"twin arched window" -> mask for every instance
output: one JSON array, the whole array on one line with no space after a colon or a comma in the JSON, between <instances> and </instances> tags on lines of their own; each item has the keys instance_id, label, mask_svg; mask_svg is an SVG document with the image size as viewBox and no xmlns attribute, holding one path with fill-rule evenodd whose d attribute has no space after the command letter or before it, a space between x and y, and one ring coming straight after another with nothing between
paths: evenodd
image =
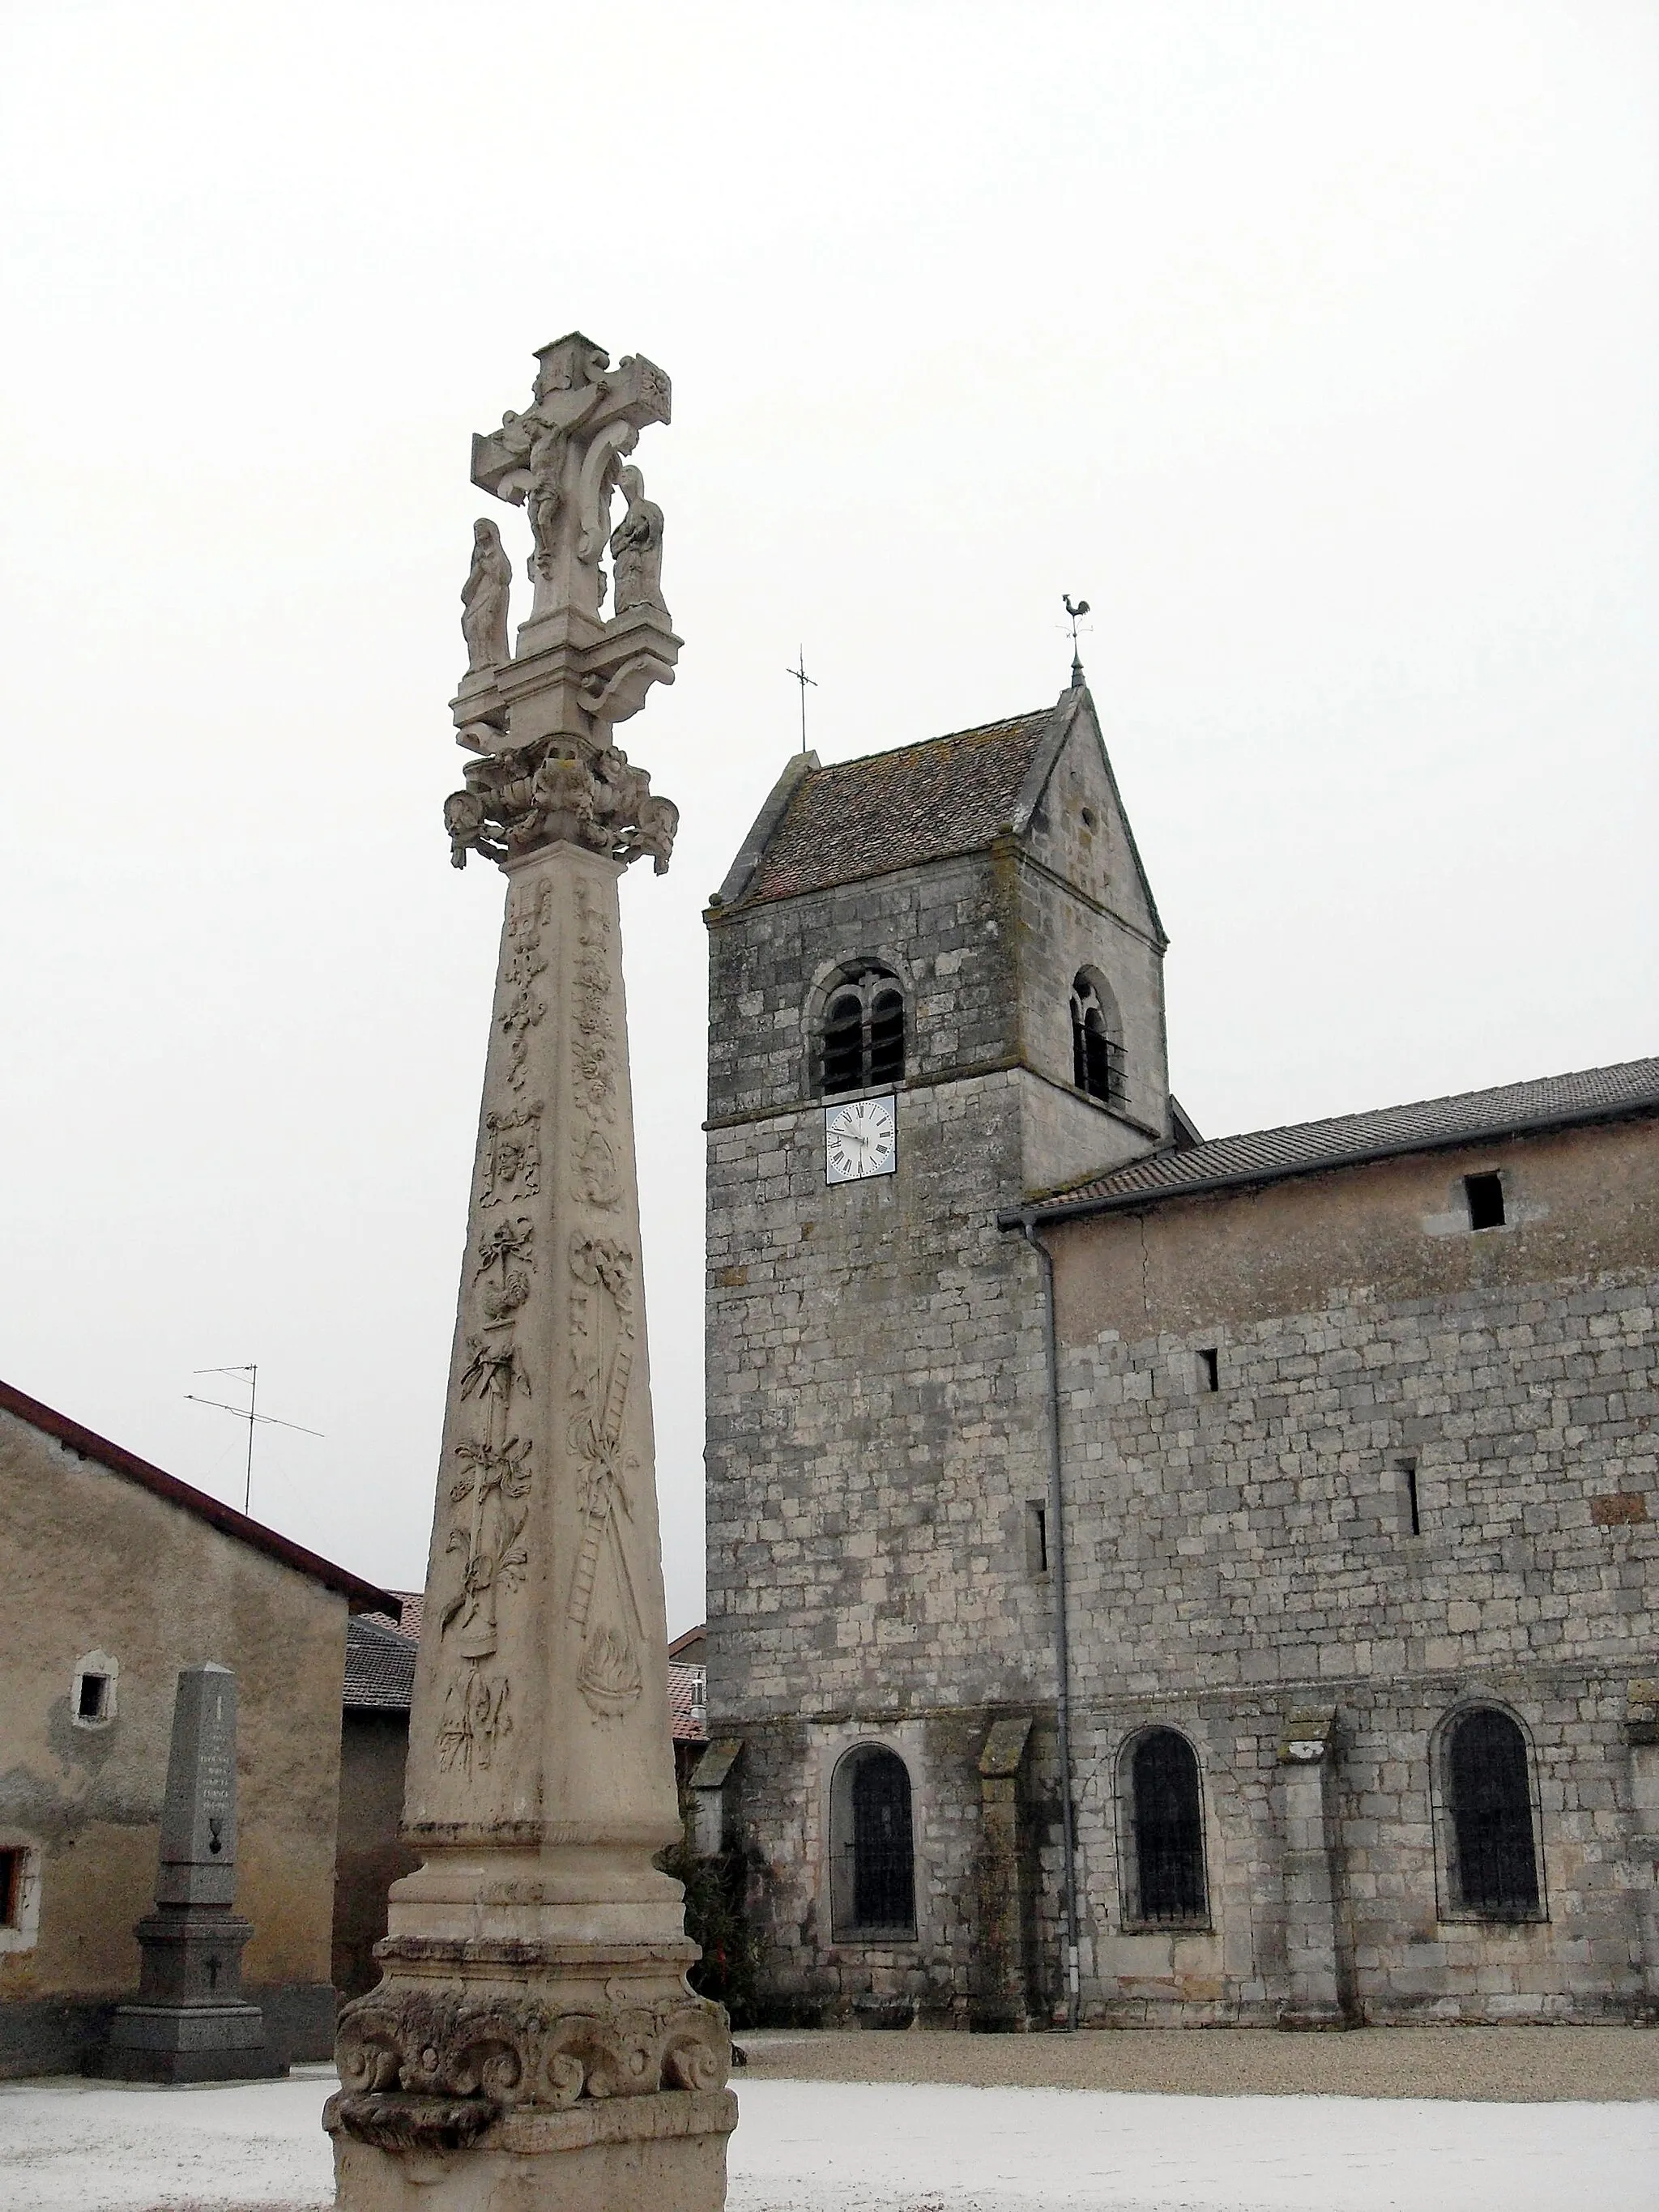
<instances>
[{"instance_id":1,"label":"twin arched window","mask_svg":"<svg viewBox=\"0 0 1659 2212\"><path fill-rule=\"evenodd\" d=\"M1452 1891L1462 1911L1486 1918L1533 1918L1540 1910L1540 1895L1526 1741L1521 1728L1510 1715L1496 1708L1475 1707L1455 1717L1449 1727L1444 1752L1444 1775L1452 1843Z\"/></svg>"},{"instance_id":2,"label":"twin arched window","mask_svg":"<svg viewBox=\"0 0 1659 2212\"><path fill-rule=\"evenodd\" d=\"M1120 1018L1109 989L1095 972L1085 968L1074 978L1070 997L1074 1085L1091 1097L1109 1104L1122 1105L1127 1097L1126 1066Z\"/></svg>"},{"instance_id":3,"label":"twin arched window","mask_svg":"<svg viewBox=\"0 0 1659 2212\"><path fill-rule=\"evenodd\" d=\"M902 1080L906 1060L905 1003L902 986L891 971L871 962L844 971L829 991L822 1027L822 1094L827 1097Z\"/></svg>"},{"instance_id":4,"label":"twin arched window","mask_svg":"<svg viewBox=\"0 0 1659 2212\"><path fill-rule=\"evenodd\" d=\"M1202 1926L1208 1921L1200 1774L1195 1753L1185 1737L1172 1729L1156 1728L1145 1732L1134 1743L1128 1763L1128 1808L1133 1838L1134 1893L1131 1918L1141 1923L1161 1926Z\"/></svg>"}]
</instances>

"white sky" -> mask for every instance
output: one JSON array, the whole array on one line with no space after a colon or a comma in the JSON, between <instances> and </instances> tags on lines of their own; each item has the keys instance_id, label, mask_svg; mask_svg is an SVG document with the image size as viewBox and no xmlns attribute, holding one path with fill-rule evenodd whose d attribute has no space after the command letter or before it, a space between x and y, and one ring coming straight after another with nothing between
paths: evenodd
<instances>
[{"instance_id":1,"label":"white sky","mask_svg":"<svg viewBox=\"0 0 1659 2212\"><path fill-rule=\"evenodd\" d=\"M1066 680L1061 591L1092 600L1086 665L1167 927L1173 1081L1208 1133L1630 1058L1659 1048L1655 734L1659 690L1659 16L1650 6L1233 1L983 6L95 5L58 3L0 23L0 191L9 341L0 356L5 709L0 1374L207 1489L240 1502L240 1431L184 1401L196 1367L258 1358L265 1407L326 1435L261 1432L253 1508L299 1540L394 1585L421 1581L502 886L491 870L448 868L439 805L459 775L445 703L464 665L458 608L473 516L494 507L521 566L525 524L468 486L468 434L528 399L532 348L574 326L670 371L676 416L638 455L667 517L665 589L685 643L678 682L622 735L684 817L671 877L634 872L623 896L671 1628L700 1617L703 902L798 735L787 664L805 643L813 743L826 758L884 748L1043 702Z\"/></svg>"}]
</instances>

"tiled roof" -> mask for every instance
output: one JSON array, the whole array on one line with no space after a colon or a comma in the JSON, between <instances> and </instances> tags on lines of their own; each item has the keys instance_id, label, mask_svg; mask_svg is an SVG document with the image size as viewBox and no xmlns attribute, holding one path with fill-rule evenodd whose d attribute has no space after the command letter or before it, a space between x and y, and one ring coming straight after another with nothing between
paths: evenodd
<instances>
[{"instance_id":1,"label":"tiled roof","mask_svg":"<svg viewBox=\"0 0 1659 2212\"><path fill-rule=\"evenodd\" d=\"M348 1711L409 1711L419 1639L394 1626L385 1615L362 1615L349 1620L343 1702Z\"/></svg>"},{"instance_id":2,"label":"tiled roof","mask_svg":"<svg viewBox=\"0 0 1659 2212\"><path fill-rule=\"evenodd\" d=\"M986 848L1010 827L1024 778L1054 712L1045 709L893 750L815 768L801 776L740 897L744 904L787 897Z\"/></svg>"},{"instance_id":3,"label":"tiled roof","mask_svg":"<svg viewBox=\"0 0 1659 2212\"><path fill-rule=\"evenodd\" d=\"M668 1668L669 1698L672 1737L678 1741L700 1742L707 1740L704 1670L671 1661Z\"/></svg>"},{"instance_id":4,"label":"tiled roof","mask_svg":"<svg viewBox=\"0 0 1659 2212\"><path fill-rule=\"evenodd\" d=\"M1037 1209L1040 1218L1052 1218L1133 1207L1170 1197L1266 1182L1364 1162L1555 1127L1659 1111L1659 1057L1207 1141L1178 1150L1166 1150L1049 1195Z\"/></svg>"},{"instance_id":5,"label":"tiled roof","mask_svg":"<svg viewBox=\"0 0 1659 2212\"><path fill-rule=\"evenodd\" d=\"M423 1601L422 1593L393 1593L404 1601L401 1627L385 1613L362 1614L349 1621L343 1703L347 1711L410 1711ZM672 1732L676 1741L706 1741L703 1669L671 1661L667 1670Z\"/></svg>"},{"instance_id":6,"label":"tiled roof","mask_svg":"<svg viewBox=\"0 0 1659 2212\"><path fill-rule=\"evenodd\" d=\"M241 1542L343 1595L353 1613L395 1609L393 1595L307 1549L231 1506L201 1492L11 1386L0 1382L0 1409L60 1443L74 1454L137 1485Z\"/></svg>"}]
</instances>

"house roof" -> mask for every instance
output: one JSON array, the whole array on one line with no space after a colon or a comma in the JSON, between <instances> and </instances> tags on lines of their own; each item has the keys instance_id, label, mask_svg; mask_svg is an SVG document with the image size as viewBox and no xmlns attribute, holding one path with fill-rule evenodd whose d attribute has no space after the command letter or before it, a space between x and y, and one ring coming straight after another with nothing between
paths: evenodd
<instances>
[{"instance_id":1,"label":"house roof","mask_svg":"<svg viewBox=\"0 0 1659 2212\"><path fill-rule=\"evenodd\" d=\"M819 765L814 755L798 756L764 810L720 896L725 902L750 904L784 898L985 848L1012 827L1025 778L1055 718L1055 708L1037 711L846 762Z\"/></svg>"},{"instance_id":2,"label":"house roof","mask_svg":"<svg viewBox=\"0 0 1659 2212\"><path fill-rule=\"evenodd\" d=\"M408 1711L412 1700L413 1679L418 1649L418 1634L406 1633L385 1615L368 1613L351 1618L348 1623L343 1704L346 1710Z\"/></svg>"},{"instance_id":3,"label":"house roof","mask_svg":"<svg viewBox=\"0 0 1659 2212\"><path fill-rule=\"evenodd\" d=\"M1034 1210L1037 1219L1054 1221L1112 1211L1138 1210L1170 1199L1245 1187L1392 1158L1559 1128L1659 1114L1659 1057L1300 1124L1291 1125L1164 1150L1048 1194ZM1007 1226L1019 1219L1018 1210L1004 1218Z\"/></svg>"},{"instance_id":4,"label":"house roof","mask_svg":"<svg viewBox=\"0 0 1659 2212\"><path fill-rule=\"evenodd\" d=\"M703 1669L671 1661L668 1668L669 1702L672 1738L678 1741L700 1742L707 1740L706 1711Z\"/></svg>"},{"instance_id":5,"label":"house roof","mask_svg":"<svg viewBox=\"0 0 1659 2212\"><path fill-rule=\"evenodd\" d=\"M410 1707L423 1605L422 1593L392 1593L402 1601L402 1623L387 1613L363 1613L349 1621L343 1703L347 1711L407 1712ZM703 1707L702 1668L671 1661L667 1670L672 1733L676 1741L706 1741L706 1726L701 1717Z\"/></svg>"},{"instance_id":6,"label":"house roof","mask_svg":"<svg viewBox=\"0 0 1659 2212\"><path fill-rule=\"evenodd\" d=\"M345 1596L352 1613L380 1612L396 1616L398 1601L394 1596L307 1549L243 1513L198 1490L11 1386L0 1382L0 1412L7 1413L64 1446L70 1451L137 1484L222 1532Z\"/></svg>"}]
</instances>

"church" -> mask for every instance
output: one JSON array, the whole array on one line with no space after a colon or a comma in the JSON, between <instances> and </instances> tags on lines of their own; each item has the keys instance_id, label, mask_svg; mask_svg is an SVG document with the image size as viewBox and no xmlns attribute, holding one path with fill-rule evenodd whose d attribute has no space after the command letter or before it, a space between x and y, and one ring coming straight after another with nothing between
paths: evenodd
<instances>
[{"instance_id":1,"label":"church","mask_svg":"<svg viewBox=\"0 0 1659 2212\"><path fill-rule=\"evenodd\" d=\"M706 911L710 947L707 1364L708 1751L696 1775L699 1834L742 1854L766 2021L972 2027L1613 2020L1659 2014L1659 1058L1223 1139L1202 1138L1169 1088L1160 919L1080 669L1054 708L841 763L792 759Z\"/></svg>"}]
</instances>

